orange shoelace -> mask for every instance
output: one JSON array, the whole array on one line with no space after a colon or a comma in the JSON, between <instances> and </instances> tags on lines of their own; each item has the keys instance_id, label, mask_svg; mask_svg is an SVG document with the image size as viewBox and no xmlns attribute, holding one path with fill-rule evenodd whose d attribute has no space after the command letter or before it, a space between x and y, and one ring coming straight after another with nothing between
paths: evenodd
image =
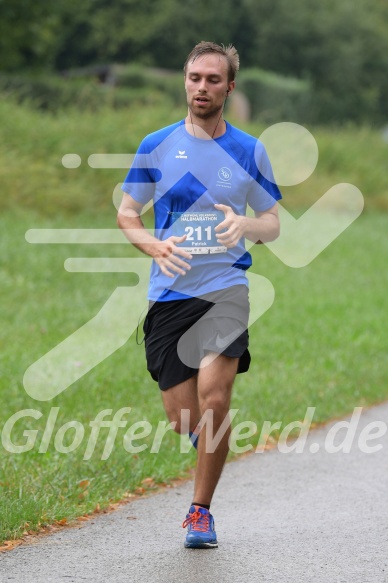
<instances>
[{"instance_id":1,"label":"orange shoelace","mask_svg":"<svg viewBox=\"0 0 388 583\"><path fill-rule=\"evenodd\" d=\"M190 514L188 518L186 518L182 525L183 528L187 527L191 523L194 530L202 532L207 532L209 529L209 513L202 514L198 511L194 511L196 512Z\"/></svg>"}]
</instances>

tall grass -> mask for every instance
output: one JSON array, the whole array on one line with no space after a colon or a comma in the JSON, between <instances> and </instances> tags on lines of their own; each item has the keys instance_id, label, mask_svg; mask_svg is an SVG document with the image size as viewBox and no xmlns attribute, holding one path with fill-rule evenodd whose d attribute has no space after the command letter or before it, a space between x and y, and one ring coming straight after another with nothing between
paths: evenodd
<instances>
[{"instance_id":1,"label":"tall grass","mask_svg":"<svg viewBox=\"0 0 388 583\"><path fill-rule=\"evenodd\" d=\"M35 213L53 217L58 214L79 212L83 208L94 214L111 205L113 187L124 179L125 169L107 170L93 169L88 166L88 155L95 153L134 153L144 135L184 117L186 109L174 109L166 97L166 102L157 107L145 108L129 103L127 109L116 111L106 108L96 113L66 109L53 114L43 114L26 106L17 106L9 100L0 101L0 154L2 161L0 178L2 187L0 206L2 210L18 207L26 208ZM388 206L388 177L385 169L388 145L376 131L368 128L350 128L337 131L309 127L317 142L319 149L319 160L316 170L308 180L297 186L284 188L284 205L296 209L309 206L330 187L339 182L348 182L356 185L364 194L367 210L377 208L386 210ZM65 169L61 162L63 154L77 153L83 161L78 169ZM258 124L246 124L242 128L258 137L265 128Z\"/></svg>"}]
</instances>

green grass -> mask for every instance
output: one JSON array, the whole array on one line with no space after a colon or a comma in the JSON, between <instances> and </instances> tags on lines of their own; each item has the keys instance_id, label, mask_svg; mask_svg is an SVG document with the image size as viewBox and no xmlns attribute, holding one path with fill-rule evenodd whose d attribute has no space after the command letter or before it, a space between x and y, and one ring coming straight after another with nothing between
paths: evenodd
<instances>
[{"instance_id":1,"label":"green grass","mask_svg":"<svg viewBox=\"0 0 388 583\"><path fill-rule=\"evenodd\" d=\"M0 465L0 540L16 538L29 531L65 518L70 519L103 507L140 487L144 479L152 478L155 484L163 484L178 476L184 476L195 463L195 453L181 454L179 436L167 432L158 455L149 453L149 448L135 455L122 448L124 432L136 421L148 420L154 429L149 437L138 441L151 446L157 423L166 419L158 389L145 370L144 346L137 346L133 335L123 347L50 402L39 402L29 397L23 388L23 375L26 368L93 317L117 287L136 284L131 274L67 273L62 265L68 257L121 257L141 255L128 245L31 245L23 237L29 228L116 228L112 194L115 185L123 179L126 170L92 170L87 164L88 155L98 152L119 153L134 152L144 134L183 116L185 111L172 111L168 103L156 109L140 110L130 104L127 111L102 110L97 114L64 110L53 117L4 101L0 103L0 143L2 192L0 289L3 318L0 334L1 400L1 430L12 415L23 409L35 409L43 415L39 419L25 418L17 422L11 437L16 444L26 443L25 430L38 430L35 447L24 453L10 453L3 447ZM250 372L237 378L231 407L240 409L234 421L255 421L259 430L264 420L288 422L303 419L307 406L316 407L314 422L321 422L351 412L355 406L366 406L387 399L387 339L381 327L387 286L385 256L387 251L386 216L375 209L385 209L388 189L383 161L387 147L375 132L365 129L348 129L336 135L324 129L313 130L322 154L316 172L305 184L285 191L285 205L297 214L337 182L354 182L365 194L367 211L307 268L294 270L285 266L263 246L255 247L253 271L269 278L277 294L273 306L250 329L252 361ZM82 460L91 430L89 423L104 409L118 410L123 407L132 407L126 427L120 428L110 457L100 460L109 430L102 427L94 454L89 460ZM68 454L57 452L53 440L64 423L78 421L86 431L79 448ZM47 453L38 453L49 412L54 407L60 408ZM60 158L70 151L82 156L81 167L73 170L62 168ZM247 126L247 130L258 135L265 128ZM69 430L65 444L74 436Z\"/></svg>"},{"instance_id":2,"label":"green grass","mask_svg":"<svg viewBox=\"0 0 388 583\"><path fill-rule=\"evenodd\" d=\"M115 111L105 107L98 112L79 111L69 109L58 112L54 115L43 114L26 106L17 106L8 99L0 100L0 156L2 160L0 175L2 190L0 201L0 210L22 208L49 217L77 213L87 208L92 215L111 208L113 187L125 178L125 169L93 169L88 166L88 155L95 153L134 153L145 134L183 118L186 114L185 108L176 108L166 99L161 106L144 108L135 103L128 103L128 109ZM385 170L388 146L377 131L367 128L350 128L339 131L308 127L316 139L319 149L319 161L316 169L309 179L297 186L283 188L286 206L295 210L309 206L337 182L348 182L357 186L364 194L367 210L388 208L388 176ZM63 154L76 153L83 159L80 167L75 169L64 168L61 162ZM259 137L265 127L256 123L241 125L243 129Z\"/></svg>"},{"instance_id":3,"label":"green grass","mask_svg":"<svg viewBox=\"0 0 388 583\"><path fill-rule=\"evenodd\" d=\"M65 518L69 519L93 510L98 503L102 507L139 487L144 479L151 477L155 483L163 483L185 474L195 461L194 453L180 454L179 437L171 432L167 434L158 455L149 452L157 423L165 418L158 389L145 370L144 349L131 337L127 344L49 403L34 401L24 391L22 381L25 368L94 316L117 286L134 285L127 274L78 274L65 272L62 264L68 256L127 256L130 246L32 245L25 242L24 233L30 227L111 227L112 213L92 219L85 213L63 219L39 219L28 214L7 212L1 219L3 267L1 271L3 312L5 316L1 330L2 424L17 411L31 408L43 413L41 419L24 418L16 424L11 437L16 444L26 443L25 429L38 430L36 445L28 452L13 455L3 449L1 461L0 540L21 536L27 521L29 530ZM288 422L303 419L307 406L316 407L314 423L349 413L356 406L366 406L388 398L386 352L388 344L381 325L387 279L384 256L388 246L385 235L386 217L371 213L361 217L308 267L297 270L287 268L262 246L254 249L254 270L271 280L276 290L275 304L251 327L252 370L237 378L232 406L240 410L234 422L253 420L260 429L264 420ZM100 461L108 431L102 428L93 457L88 461L82 460L90 432L89 422L103 409L117 410L122 407L132 407L126 428L120 429L111 455L106 461ZM65 423L74 420L85 425L85 437L78 449L68 454L56 452L53 441L58 429ZM133 422L148 420L154 429L149 437L137 443L147 443L148 449L136 455L127 453L122 446L124 433ZM59 407L59 413L47 454L38 451L51 407ZM249 443L257 443L256 435Z\"/></svg>"}]
</instances>

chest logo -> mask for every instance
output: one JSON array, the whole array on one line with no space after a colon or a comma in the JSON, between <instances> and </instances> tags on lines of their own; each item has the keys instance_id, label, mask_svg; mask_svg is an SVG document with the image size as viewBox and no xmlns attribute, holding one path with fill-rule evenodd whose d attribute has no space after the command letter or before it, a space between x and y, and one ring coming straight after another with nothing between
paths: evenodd
<instances>
[{"instance_id":1,"label":"chest logo","mask_svg":"<svg viewBox=\"0 0 388 583\"><path fill-rule=\"evenodd\" d=\"M229 168L225 167L221 167L218 172L218 175L219 179L225 182L227 182L231 180L232 174L231 170Z\"/></svg>"}]
</instances>

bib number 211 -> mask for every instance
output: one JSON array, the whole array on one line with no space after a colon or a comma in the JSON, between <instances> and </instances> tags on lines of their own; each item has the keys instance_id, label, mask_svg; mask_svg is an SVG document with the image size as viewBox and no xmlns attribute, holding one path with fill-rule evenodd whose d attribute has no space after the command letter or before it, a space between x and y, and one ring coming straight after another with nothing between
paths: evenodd
<instances>
[{"instance_id":1,"label":"bib number 211","mask_svg":"<svg viewBox=\"0 0 388 583\"><path fill-rule=\"evenodd\" d=\"M218 224L224 220L224 213L221 211L214 211L212 212L196 212L172 213L174 222L172 228L174 235L179 236L186 235L186 239L183 243L179 243L178 246L193 254L223 253L227 251L226 247L219 244L216 237L215 228Z\"/></svg>"}]
</instances>

